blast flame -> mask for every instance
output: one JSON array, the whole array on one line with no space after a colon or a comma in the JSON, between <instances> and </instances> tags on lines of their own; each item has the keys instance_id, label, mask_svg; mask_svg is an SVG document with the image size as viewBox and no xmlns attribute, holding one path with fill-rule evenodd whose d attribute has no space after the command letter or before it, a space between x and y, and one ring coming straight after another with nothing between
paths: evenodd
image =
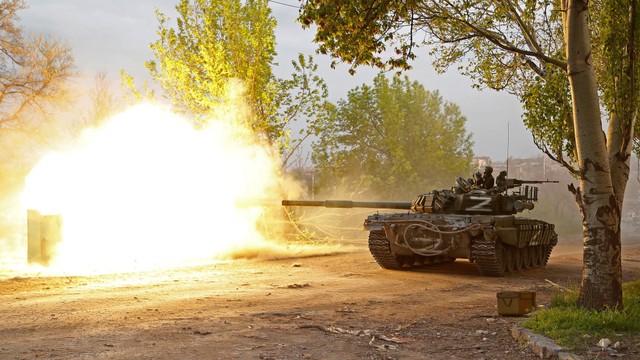
<instances>
[{"instance_id":1,"label":"blast flame","mask_svg":"<svg viewBox=\"0 0 640 360\"><path fill-rule=\"evenodd\" d=\"M182 263L186 260L205 261L226 256L242 248L260 248L266 241L255 228L261 209L254 207L237 208L236 203L242 199L256 199L277 193L279 163L264 146L257 145L248 131L229 119L213 119L206 128L197 130L186 120L158 106L138 105L112 118L99 128L86 132L77 145L68 151L48 155L36 166L28 177L24 200L26 208L39 210L43 214L61 214L63 221L63 240L58 246L52 267L75 272L109 272L145 269Z\"/></svg>"}]
</instances>

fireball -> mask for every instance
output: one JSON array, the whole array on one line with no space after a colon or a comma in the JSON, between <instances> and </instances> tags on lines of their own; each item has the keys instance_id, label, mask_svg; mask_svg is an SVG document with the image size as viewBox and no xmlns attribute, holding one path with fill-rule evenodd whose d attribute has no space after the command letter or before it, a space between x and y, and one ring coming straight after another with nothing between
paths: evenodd
<instances>
[{"instance_id":1,"label":"fireball","mask_svg":"<svg viewBox=\"0 0 640 360\"><path fill-rule=\"evenodd\" d=\"M27 180L24 202L27 209L35 209L44 214L59 214L62 218L62 240L57 246L51 267L69 272L98 273L138 270L182 264L186 261L200 262L223 258L243 249L255 249L265 246L266 241L255 226L262 212L260 207L237 207L239 201L277 196L280 180L279 161L268 147L259 144L239 122L224 117L211 120L205 128L197 129L187 120L162 107L151 105L138 105L108 120L101 127L87 131L68 151L49 154L33 169Z\"/></svg>"}]
</instances>

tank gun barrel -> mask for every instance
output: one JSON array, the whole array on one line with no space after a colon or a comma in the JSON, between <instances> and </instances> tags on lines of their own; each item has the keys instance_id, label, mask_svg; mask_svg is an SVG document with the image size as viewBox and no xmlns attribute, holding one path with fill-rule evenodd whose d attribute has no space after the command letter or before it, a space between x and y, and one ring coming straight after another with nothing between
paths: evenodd
<instances>
[{"instance_id":1,"label":"tank gun barrel","mask_svg":"<svg viewBox=\"0 0 640 360\"><path fill-rule=\"evenodd\" d=\"M321 207L332 208L369 208L402 209L411 210L411 202L364 202L345 200L325 200L321 201L309 200L282 200L282 205L285 206Z\"/></svg>"}]
</instances>

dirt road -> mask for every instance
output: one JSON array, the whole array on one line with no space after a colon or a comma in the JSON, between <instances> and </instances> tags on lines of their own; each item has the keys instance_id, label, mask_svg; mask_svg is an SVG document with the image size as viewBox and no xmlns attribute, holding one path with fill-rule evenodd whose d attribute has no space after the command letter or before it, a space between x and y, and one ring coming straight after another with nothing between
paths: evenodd
<instances>
[{"instance_id":1,"label":"dirt road","mask_svg":"<svg viewBox=\"0 0 640 360\"><path fill-rule=\"evenodd\" d=\"M408 272L383 270L376 265L363 244L353 251L322 256L258 262L237 261L154 272L84 277L11 277L0 280L0 359L369 359L534 359L533 354L510 336L509 328L520 319L497 316L496 291L536 290L539 304L546 304L554 287L549 281L564 286L578 283L581 269L581 249L575 240L562 238L547 267L500 278L480 277L472 263L464 261ZM625 279L636 277L640 266L640 241L625 241L623 253ZM638 349L629 348L626 360L639 356Z\"/></svg>"}]
</instances>

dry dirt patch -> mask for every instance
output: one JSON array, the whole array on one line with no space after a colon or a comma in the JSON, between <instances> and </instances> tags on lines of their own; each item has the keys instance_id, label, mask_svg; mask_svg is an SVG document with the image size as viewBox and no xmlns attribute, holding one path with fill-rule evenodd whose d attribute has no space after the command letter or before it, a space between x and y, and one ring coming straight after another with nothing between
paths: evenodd
<instances>
[{"instance_id":1,"label":"dry dirt patch","mask_svg":"<svg viewBox=\"0 0 640 360\"><path fill-rule=\"evenodd\" d=\"M122 359L483 359L534 359L533 354L510 336L509 330L520 318L498 317L496 307L496 291L536 290L539 304L547 303L553 291L552 282L563 286L578 283L581 270L581 250L573 239L562 240L546 268L495 278L479 276L473 264L463 260L452 264L432 266L418 271L391 271L379 269L363 245L350 253L272 261L238 261L144 273L119 274L90 277L12 277L0 281L0 359L88 359L99 358ZM640 247L628 243L623 253L626 279L635 276L640 266Z\"/></svg>"}]
</instances>

